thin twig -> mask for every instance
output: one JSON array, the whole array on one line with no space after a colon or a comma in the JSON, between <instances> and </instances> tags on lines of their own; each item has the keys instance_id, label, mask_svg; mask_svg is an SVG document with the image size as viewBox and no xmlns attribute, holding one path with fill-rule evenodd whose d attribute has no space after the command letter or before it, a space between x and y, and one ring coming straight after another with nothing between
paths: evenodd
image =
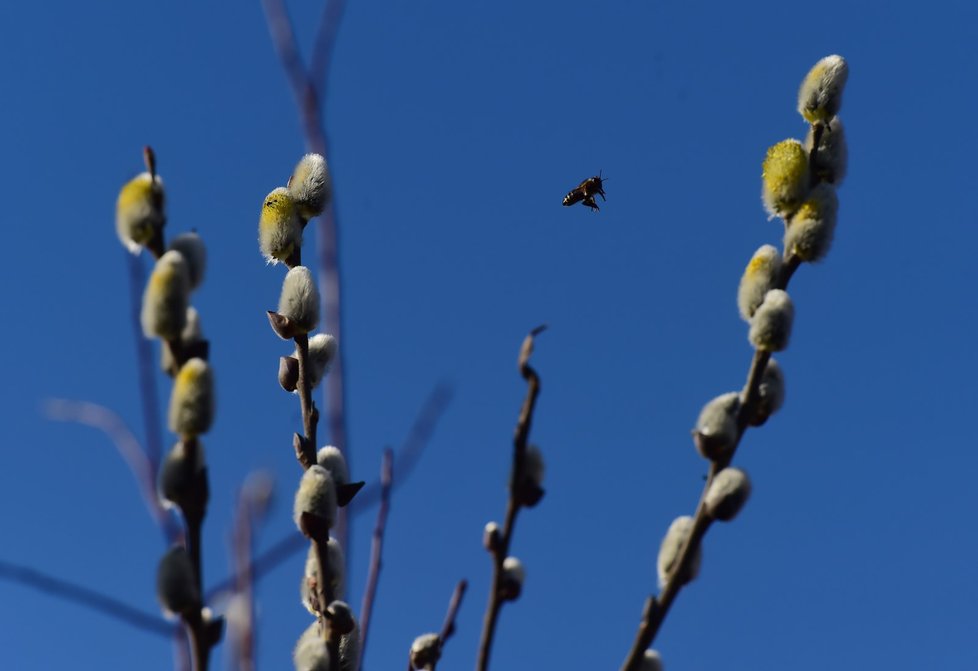
<instances>
[{"instance_id":1,"label":"thin twig","mask_svg":"<svg viewBox=\"0 0 978 671\"><path fill-rule=\"evenodd\" d=\"M450 601L446 616L439 637L440 645L442 649L447 640L453 635L456 629L455 623L457 614L468 585L467 581L463 579L457 584Z\"/></svg>"},{"instance_id":2,"label":"thin twig","mask_svg":"<svg viewBox=\"0 0 978 671\"><path fill-rule=\"evenodd\" d=\"M367 581L360 610L361 616L360 641L360 659L356 667L361 667L367 648L367 642L373 607L379 582L379 577L382 566L382 551L387 519L389 512L393 473L393 451L387 448L383 454L380 479L381 487L381 500L373 533L371 547L370 561Z\"/></svg>"},{"instance_id":3,"label":"thin twig","mask_svg":"<svg viewBox=\"0 0 978 671\"><path fill-rule=\"evenodd\" d=\"M137 439L125 423L115 412L104 406L89 402L64 399L48 399L43 406L43 413L49 420L76 423L97 429L108 437L129 468L151 515L168 540L175 539L180 536L170 516L163 507L157 494L154 469Z\"/></svg>"},{"instance_id":4,"label":"thin twig","mask_svg":"<svg viewBox=\"0 0 978 671\"><path fill-rule=\"evenodd\" d=\"M453 388L442 381L432 389L415 419L406 438L397 453L394 461L393 486L395 491L405 483L419 462L430 441L436 427L453 397ZM352 508L351 517L355 517L373 507L381 499L382 485L379 480L367 484L357 495L348 508Z\"/></svg>"},{"instance_id":5,"label":"thin twig","mask_svg":"<svg viewBox=\"0 0 978 671\"><path fill-rule=\"evenodd\" d=\"M517 496L517 489L523 478L524 457L536 402L540 389L540 381L537 373L528 363L533 350L534 338L545 329L544 325L531 330L523 342L518 360L520 373L528 383L527 394L521 409L514 433L514 443L513 458L509 487L510 491L505 519L499 543L491 548L493 563L493 578L480 641L477 664L477 671L487 671L489 660L499 614L504 601L502 587L504 561L508 555L517 515L520 505Z\"/></svg>"},{"instance_id":6,"label":"thin twig","mask_svg":"<svg viewBox=\"0 0 978 671\"><path fill-rule=\"evenodd\" d=\"M2 560L0 560L0 579L23 585L62 600L71 602L95 611L141 630L166 637L171 637L176 629L174 625L158 616L137 609L125 603L85 586L72 583L29 567Z\"/></svg>"}]
</instances>

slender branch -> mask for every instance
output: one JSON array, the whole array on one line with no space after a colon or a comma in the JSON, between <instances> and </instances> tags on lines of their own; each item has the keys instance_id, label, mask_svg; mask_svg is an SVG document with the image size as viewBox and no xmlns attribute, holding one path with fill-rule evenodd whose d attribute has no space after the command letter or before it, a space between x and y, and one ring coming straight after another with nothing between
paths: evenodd
<instances>
[{"instance_id":1,"label":"slender branch","mask_svg":"<svg viewBox=\"0 0 978 671\"><path fill-rule=\"evenodd\" d=\"M310 378L308 374L309 368L309 355L308 334L302 334L294 337L296 345L298 365L298 377L296 389L299 396L304 435L304 439L297 448L297 455L304 470L317 463L317 446L316 431L318 420L318 412L312 399Z\"/></svg>"},{"instance_id":2,"label":"slender branch","mask_svg":"<svg viewBox=\"0 0 978 671\"><path fill-rule=\"evenodd\" d=\"M521 348L518 360L520 373L527 382L527 394L520 412L514 434L513 460L509 486L510 491L502 533L498 543L490 548L493 560L493 572L492 583L480 641L477 664L477 671L487 671L489 660L499 614L505 600L502 588L504 574L503 563L508 555L517 515L520 508L518 496L518 488L523 481L524 457L536 402L540 389L540 381L537 373L528 363L533 350L534 338L545 329L546 325L541 325L530 332L525 338Z\"/></svg>"},{"instance_id":3,"label":"slender branch","mask_svg":"<svg viewBox=\"0 0 978 671\"><path fill-rule=\"evenodd\" d=\"M436 427L453 397L453 390L451 386L443 382L436 385L429 394L414 421L394 460L393 486L395 491L405 483L417 465L430 441ZM352 509L351 514L352 518L369 509L381 499L382 483L378 480L366 485L348 507Z\"/></svg>"},{"instance_id":4,"label":"slender branch","mask_svg":"<svg viewBox=\"0 0 978 671\"><path fill-rule=\"evenodd\" d=\"M381 486L381 500L373 533L368 576L360 610L361 616L360 643L360 658L357 669L361 666L367 649L367 642L373 607L375 601L379 580L380 571L382 567L382 553L385 529L390 507L390 497L392 488L393 468L393 450L386 449L383 455L380 480Z\"/></svg>"},{"instance_id":5,"label":"slender branch","mask_svg":"<svg viewBox=\"0 0 978 671\"><path fill-rule=\"evenodd\" d=\"M463 598L468 586L467 581L463 579L458 582L451 598L444 622L439 637L442 648L445 643L454 633L456 629L455 620Z\"/></svg>"},{"instance_id":6,"label":"slender branch","mask_svg":"<svg viewBox=\"0 0 978 671\"><path fill-rule=\"evenodd\" d=\"M173 636L176 629L173 625L157 615L144 612L116 599L82 585L72 583L29 567L2 560L0 560L0 579L23 585L62 600L68 601L95 611L143 631L167 637Z\"/></svg>"},{"instance_id":7,"label":"slender branch","mask_svg":"<svg viewBox=\"0 0 978 671\"><path fill-rule=\"evenodd\" d=\"M118 415L107 407L89 402L64 399L48 399L43 406L43 413L49 420L76 423L97 429L108 437L129 468L134 478L151 516L164 533L167 539L176 539L180 534L172 519L163 507L157 494L154 469L135 436Z\"/></svg>"},{"instance_id":8,"label":"slender branch","mask_svg":"<svg viewBox=\"0 0 978 671\"><path fill-rule=\"evenodd\" d=\"M706 511L705 499L715 476L730 464L759 402L759 390L767 366L771 358L771 352L755 350L745 384L740 394L740 404L736 421L738 431L732 449L721 458L711 463L705 484L696 508L692 529L667 578L667 582L658 596L648 596L636 638L622 667L622 671L638 671L645 651L651 646L674 601L685 584L676 577L686 575L699 547L712 522ZM801 259L792 253L786 251L783 256L781 273L774 285L785 290L801 263ZM824 129L823 124L814 124L813 129L813 148L809 156L813 177L813 185L817 178L813 175L818 145Z\"/></svg>"}]
</instances>

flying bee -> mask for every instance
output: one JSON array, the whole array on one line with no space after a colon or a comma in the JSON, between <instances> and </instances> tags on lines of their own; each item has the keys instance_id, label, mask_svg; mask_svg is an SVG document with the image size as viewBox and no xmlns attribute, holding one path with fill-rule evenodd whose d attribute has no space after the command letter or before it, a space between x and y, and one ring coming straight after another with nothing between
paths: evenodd
<instances>
[{"instance_id":1,"label":"flying bee","mask_svg":"<svg viewBox=\"0 0 978 671\"><path fill-rule=\"evenodd\" d=\"M566 194L563 200L563 206L569 206L581 202L594 211L600 210L595 200L595 195L600 195L602 200L606 200L603 188L603 177L599 170L599 175L591 177L583 181L576 187Z\"/></svg>"}]
</instances>

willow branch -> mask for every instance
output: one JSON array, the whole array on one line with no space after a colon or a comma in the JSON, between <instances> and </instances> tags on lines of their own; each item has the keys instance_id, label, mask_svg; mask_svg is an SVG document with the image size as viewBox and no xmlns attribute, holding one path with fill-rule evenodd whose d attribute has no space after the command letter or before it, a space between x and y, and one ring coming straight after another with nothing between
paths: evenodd
<instances>
[{"instance_id":1,"label":"willow branch","mask_svg":"<svg viewBox=\"0 0 978 671\"><path fill-rule=\"evenodd\" d=\"M451 598L444 622L439 636L440 646L443 649L445 643L454 633L456 629L455 621L463 598L468 586L467 581L463 579L458 582Z\"/></svg>"},{"instance_id":2,"label":"willow branch","mask_svg":"<svg viewBox=\"0 0 978 671\"><path fill-rule=\"evenodd\" d=\"M509 550L518 512L521 506L517 495L519 484L523 482L524 457L536 402L540 389L540 381L537 373L529 364L529 359L532 354L535 336L542 332L546 327L540 325L528 334L522 345L518 361L521 376L527 381L527 393L519 415L514 434L514 445L512 466L509 487L510 491L502 533L498 543L493 545L490 549L493 561L493 572L492 583L480 641L477 664L477 671L486 671L500 611L505 601L502 588L504 559L509 555Z\"/></svg>"},{"instance_id":3,"label":"willow branch","mask_svg":"<svg viewBox=\"0 0 978 671\"><path fill-rule=\"evenodd\" d=\"M162 453L162 428L158 412L159 404L151 344L142 332L141 319L142 293L146 280L142 257L126 253L129 274L130 294L130 316L138 367L138 380L145 435L145 453L154 475L159 465Z\"/></svg>"},{"instance_id":4,"label":"willow branch","mask_svg":"<svg viewBox=\"0 0 978 671\"><path fill-rule=\"evenodd\" d=\"M134 478L151 516L169 539L175 539L180 535L168 513L164 509L157 494L155 469L133 433L119 416L107 407L89 402L64 399L48 399L43 406L43 413L49 420L77 423L97 429L107 436L127 465Z\"/></svg>"},{"instance_id":5,"label":"willow branch","mask_svg":"<svg viewBox=\"0 0 978 671\"><path fill-rule=\"evenodd\" d=\"M73 583L26 566L0 560L0 579L22 585L65 601L71 602L107 616L140 630L170 638L176 629L173 625L157 615L144 612L118 600L85 586Z\"/></svg>"},{"instance_id":6,"label":"willow branch","mask_svg":"<svg viewBox=\"0 0 978 671\"><path fill-rule=\"evenodd\" d=\"M368 576L361 607L360 658L359 664L361 666L366 653L368 636L372 612L378 586L380 571L382 567L382 551L387 519L389 512L393 473L393 451L387 448L383 455L380 480L381 486L381 500L373 533Z\"/></svg>"},{"instance_id":7,"label":"willow branch","mask_svg":"<svg viewBox=\"0 0 978 671\"><path fill-rule=\"evenodd\" d=\"M651 596L647 599L640 625L633 644L622 667L622 671L638 671L645 651L651 646L674 601L685 584L677 576L689 575L689 568L712 522L706 511L705 499L715 476L730 464L733 458L759 402L759 390L767 365L771 358L771 351L755 350L743 389L740 393L740 404L736 420L737 435L732 447L724 456L712 462L697 506L691 531L668 576L666 583L658 596ZM786 289L795 272L801 264L801 260L791 252L784 252L781 273L776 284L777 288ZM817 126L815 132L815 146L816 150L821 133Z\"/></svg>"}]
</instances>

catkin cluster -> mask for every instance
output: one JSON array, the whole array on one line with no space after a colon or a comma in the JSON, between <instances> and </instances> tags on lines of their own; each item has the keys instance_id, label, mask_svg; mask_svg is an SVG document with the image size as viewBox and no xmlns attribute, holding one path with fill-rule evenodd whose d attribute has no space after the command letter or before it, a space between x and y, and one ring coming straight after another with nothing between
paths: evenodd
<instances>
[{"instance_id":1,"label":"catkin cluster","mask_svg":"<svg viewBox=\"0 0 978 671\"><path fill-rule=\"evenodd\" d=\"M745 428L764 424L783 404L785 393L784 373L771 354L787 349L794 318L794 304L785 289L791 276L801 263L823 260L833 241L838 209L836 189L845 176L847 156L844 129L838 115L848 72L847 62L840 56L834 55L821 59L804 78L798 94L798 111L810 126L805 140L787 139L769 147L762 164L762 200L770 218L781 217L785 227L782 251L769 244L761 246L750 259L740 281L737 296L738 311L749 324L748 338L755 351L755 369L745 390L724 393L709 401L702 409L692 433L696 450L711 463L710 475L696 517L680 516L673 521L661 543L657 563L659 587L672 590L696 578L702 561L701 539L712 522L733 520L749 498L752 486L745 471L729 466ZM646 650L644 659L632 655L627 670L661 668L661 661L654 651Z\"/></svg>"},{"instance_id":2,"label":"catkin cluster","mask_svg":"<svg viewBox=\"0 0 978 671\"><path fill-rule=\"evenodd\" d=\"M158 597L165 611L182 617L191 633L198 662L219 639L222 622L203 606L200 569L200 532L208 501L208 483L204 447L200 437L211 428L215 411L213 372L208 362L209 343L203 336L199 314L190 303L192 294L204 281L207 249L196 232L180 234L165 244L165 193L162 180L156 172L155 154L147 147L144 154L147 170L125 184L119 193L116 210L116 230L121 242L131 253L138 254L145 248L154 256L155 263L144 290L140 318L145 337L160 340L161 367L173 380L168 413L168 425L178 440L166 456L159 471L159 493L164 502L178 510L186 527L185 540L169 549L159 563L157 578Z\"/></svg>"},{"instance_id":3,"label":"catkin cluster","mask_svg":"<svg viewBox=\"0 0 978 671\"><path fill-rule=\"evenodd\" d=\"M311 542L300 587L301 602L316 619L301 635L293 652L293 661L297 671L315 671L356 670L359 660L359 632L356 618L343 599L345 594L343 551L336 539L330 537L330 531L336 524L338 507L347 505L362 483L350 483L347 464L340 450L330 445L315 451L318 414L311 394L327 373L337 354L336 338L326 333L311 335L320 323L320 296L311 271L301 264L302 232L310 219L322 213L330 201L330 178L324 157L311 153L301 157L285 187L273 189L262 203L258 231L260 252L269 264L284 263L288 268L282 286L277 310L267 312L271 328L281 339L294 341L294 352L279 358L278 382L284 390L298 394L303 417L303 433L293 436L296 454L304 470L294 497L293 515L296 526Z\"/></svg>"}]
</instances>

